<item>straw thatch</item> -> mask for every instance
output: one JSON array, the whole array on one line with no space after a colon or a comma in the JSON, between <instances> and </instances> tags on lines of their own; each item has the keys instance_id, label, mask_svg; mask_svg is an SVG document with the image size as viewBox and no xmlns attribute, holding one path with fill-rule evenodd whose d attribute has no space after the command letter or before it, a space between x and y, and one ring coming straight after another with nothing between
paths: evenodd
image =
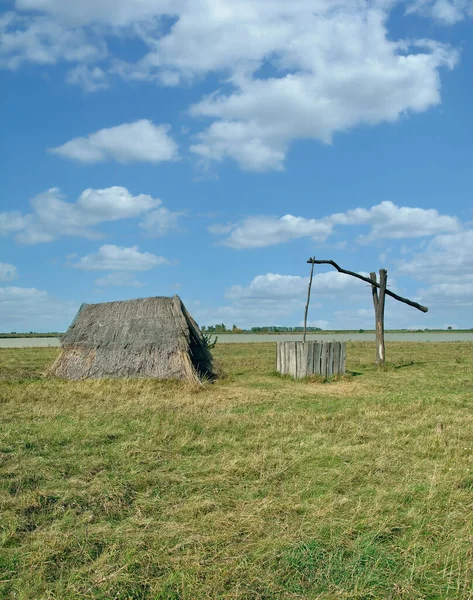
<instances>
[{"instance_id":1,"label":"straw thatch","mask_svg":"<svg viewBox=\"0 0 473 600\"><path fill-rule=\"evenodd\" d=\"M83 304L67 332L61 340L62 352L51 368L49 374L62 378L77 379L112 377L149 377L163 379L173 378L199 382L204 377L214 377L214 371L211 355L205 344L198 326L189 314L178 296L171 297L154 297L134 300L96 304Z\"/></svg>"}]
</instances>

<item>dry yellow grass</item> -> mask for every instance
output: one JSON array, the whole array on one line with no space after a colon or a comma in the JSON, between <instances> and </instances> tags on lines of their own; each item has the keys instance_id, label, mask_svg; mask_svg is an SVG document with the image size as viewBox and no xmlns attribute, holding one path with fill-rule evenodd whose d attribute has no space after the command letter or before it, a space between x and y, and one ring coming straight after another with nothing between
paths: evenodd
<instances>
[{"instance_id":1,"label":"dry yellow grass","mask_svg":"<svg viewBox=\"0 0 473 600\"><path fill-rule=\"evenodd\" d=\"M473 397L473 344L388 344L389 365L384 373L373 368L374 345L354 342L348 346L349 377L333 382L295 382L274 374L275 344L221 345L214 350L226 376L216 383L200 386L145 380L115 380L72 382L40 379L39 374L56 353L53 349L0 351L2 549L0 553L0 597L20 599L190 599L473 598L471 507L473 503Z\"/></svg>"}]
</instances>

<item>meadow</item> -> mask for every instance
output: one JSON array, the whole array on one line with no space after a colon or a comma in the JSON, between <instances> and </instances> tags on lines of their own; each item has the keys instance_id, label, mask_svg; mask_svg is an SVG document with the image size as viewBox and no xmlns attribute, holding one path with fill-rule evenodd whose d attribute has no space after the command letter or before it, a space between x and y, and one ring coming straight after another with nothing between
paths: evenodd
<instances>
[{"instance_id":1,"label":"meadow","mask_svg":"<svg viewBox=\"0 0 473 600\"><path fill-rule=\"evenodd\" d=\"M218 382L201 386L149 380L113 380L69 382L40 377L59 351L54 348L0 349L0 598L24 600L114 599L118 600L289 599L473 599L473 343L387 343L388 365L384 371L374 368L374 343L347 343L348 376L334 381L311 380L295 381L275 374L275 344L217 344L214 353L224 375Z\"/></svg>"}]
</instances>

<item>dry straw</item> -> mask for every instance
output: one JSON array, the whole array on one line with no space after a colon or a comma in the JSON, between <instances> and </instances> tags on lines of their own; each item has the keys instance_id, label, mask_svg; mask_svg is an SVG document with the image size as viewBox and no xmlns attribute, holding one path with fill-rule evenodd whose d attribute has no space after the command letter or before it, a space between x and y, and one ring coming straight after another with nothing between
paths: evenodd
<instances>
[{"instance_id":1,"label":"dry straw","mask_svg":"<svg viewBox=\"0 0 473 600\"><path fill-rule=\"evenodd\" d=\"M178 296L170 297L158 297L97 304L83 304L61 342L62 352L49 371L50 375L68 379L81 379L111 377L149 377L163 379L178 379L196 382L206 378L213 378L215 373L211 355L206 346L199 328Z\"/></svg>"}]
</instances>

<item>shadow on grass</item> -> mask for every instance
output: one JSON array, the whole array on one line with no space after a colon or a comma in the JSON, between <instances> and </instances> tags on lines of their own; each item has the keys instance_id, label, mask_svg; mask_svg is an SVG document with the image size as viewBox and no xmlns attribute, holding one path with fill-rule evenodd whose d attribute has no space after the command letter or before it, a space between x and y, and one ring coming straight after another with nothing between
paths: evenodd
<instances>
[{"instance_id":1,"label":"shadow on grass","mask_svg":"<svg viewBox=\"0 0 473 600\"><path fill-rule=\"evenodd\" d=\"M291 375L283 374L277 371L273 371L268 374L272 377L285 381L297 384L320 384L335 383L352 379L352 377L363 375L363 373L354 371L348 371L343 375L335 375L328 377L314 374L301 378L295 378Z\"/></svg>"},{"instance_id":2,"label":"shadow on grass","mask_svg":"<svg viewBox=\"0 0 473 600\"><path fill-rule=\"evenodd\" d=\"M398 370L415 366L421 366L427 364L423 362L419 362L411 360L405 363L403 363L399 365L395 365L393 366L394 370Z\"/></svg>"}]
</instances>

